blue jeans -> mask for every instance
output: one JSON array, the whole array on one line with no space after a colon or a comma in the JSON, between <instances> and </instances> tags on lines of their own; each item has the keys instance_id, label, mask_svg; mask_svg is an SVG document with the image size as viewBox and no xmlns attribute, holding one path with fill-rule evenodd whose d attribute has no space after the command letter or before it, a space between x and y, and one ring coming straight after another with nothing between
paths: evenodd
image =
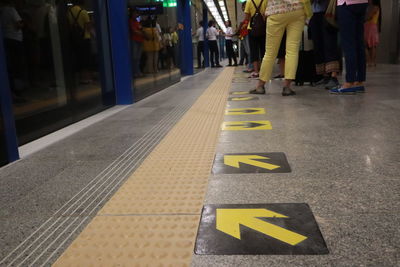
<instances>
[{"instance_id":1,"label":"blue jeans","mask_svg":"<svg viewBox=\"0 0 400 267\"><path fill-rule=\"evenodd\" d=\"M362 82L366 80L366 61L364 39L364 25L366 9L368 4L362 4L346 5L337 6L339 32L340 30L341 45L344 53L346 66L346 82L352 83L355 82Z\"/></svg>"},{"instance_id":2,"label":"blue jeans","mask_svg":"<svg viewBox=\"0 0 400 267\"><path fill-rule=\"evenodd\" d=\"M141 42L139 42L132 40L132 61L133 75L135 76L141 73L140 68L140 63L143 45Z\"/></svg>"}]
</instances>

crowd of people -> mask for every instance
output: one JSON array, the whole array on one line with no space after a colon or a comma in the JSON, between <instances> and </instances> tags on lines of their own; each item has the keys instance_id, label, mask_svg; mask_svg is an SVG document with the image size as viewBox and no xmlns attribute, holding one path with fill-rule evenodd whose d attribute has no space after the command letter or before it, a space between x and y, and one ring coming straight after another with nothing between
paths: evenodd
<instances>
[{"instance_id":1,"label":"crowd of people","mask_svg":"<svg viewBox=\"0 0 400 267\"><path fill-rule=\"evenodd\" d=\"M366 66L376 66L376 49L379 42L379 36L381 20L381 9L380 0L248 0L241 5L245 16L236 31L232 29L230 21L226 21L226 32L216 29L215 21L210 21L205 35L202 21L194 35L198 37L198 67L204 67L204 52L204 41L209 43L211 67L220 67L218 46L217 41L219 36L224 36L229 66L237 66L237 54L233 48L233 38L239 38L240 54L239 65L246 64L245 72L249 73L249 78L255 78L259 80L258 85L249 93L256 94L265 94L265 85L271 78L275 62L278 60L280 72L275 78L284 78L282 96L296 95L291 83L299 76L298 66L304 64L312 64L313 77L309 78L312 85L321 86L335 94L361 92L365 91L364 83L366 79ZM305 35L311 40L313 49L313 59L309 62L299 62L300 51L304 49ZM343 65L345 66L345 81L341 84L338 78L342 71ZM345 64L341 61L344 55Z\"/></svg>"},{"instance_id":2,"label":"crowd of people","mask_svg":"<svg viewBox=\"0 0 400 267\"><path fill-rule=\"evenodd\" d=\"M368 63L371 67L376 65L376 48L379 42L380 16L380 0L265 0L248 0L244 6L245 18L242 27L247 27L249 39L251 60L253 64L252 72L250 77L259 79L257 86L249 93L258 94L265 94L265 83L270 80L274 64L278 55L282 73L278 76L284 76L282 95L288 96L297 94L290 84L296 79L301 43L305 26L313 42L316 85L322 85L332 93L353 93L365 91L364 83L366 79L366 53L368 57ZM340 84L337 77L341 71L341 57L343 53L345 61L345 82ZM266 22L266 33L263 37L256 31L258 27L264 27L261 23L256 21L262 17ZM262 46L265 42L265 54Z\"/></svg>"},{"instance_id":3,"label":"crowd of people","mask_svg":"<svg viewBox=\"0 0 400 267\"><path fill-rule=\"evenodd\" d=\"M237 49L236 45L237 35L233 30L231 23L228 19L225 24L226 28L225 32L218 28L215 21L211 20L208 23L206 32L204 34L204 25L203 21L199 21L199 27L192 35L197 41L197 68L205 68L204 59L204 46L205 40L208 44L210 55L210 62L212 68L217 67L217 68L222 67L219 62L227 57L229 62L228 66L238 66L237 57Z\"/></svg>"},{"instance_id":4,"label":"crowd of people","mask_svg":"<svg viewBox=\"0 0 400 267\"><path fill-rule=\"evenodd\" d=\"M146 74L156 73L160 70L165 69L171 69L178 66L178 43L179 39L176 27L169 27L161 28L160 24L157 21L157 15L148 15L144 16L139 14L134 8L131 8L129 21L131 38L133 73L135 78L144 76Z\"/></svg>"}]
</instances>

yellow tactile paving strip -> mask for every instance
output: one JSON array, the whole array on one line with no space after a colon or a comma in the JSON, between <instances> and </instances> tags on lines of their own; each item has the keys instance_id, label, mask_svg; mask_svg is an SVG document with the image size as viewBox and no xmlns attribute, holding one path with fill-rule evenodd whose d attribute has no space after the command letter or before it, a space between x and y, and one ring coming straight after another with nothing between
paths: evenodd
<instances>
[{"instance_id":1,"label":"yellow tactile paving strip","mask_svg":"<svg viewBox=\"0 0 400 267\"><path fill-rule=\"evenodd\" d=\"M209 176L211 170L226 105L226 101L235 68L226 68L210 86L176 125L118 191L57 261L54 266L190 266L198 225Z\"/></svg>"}]
</instances>

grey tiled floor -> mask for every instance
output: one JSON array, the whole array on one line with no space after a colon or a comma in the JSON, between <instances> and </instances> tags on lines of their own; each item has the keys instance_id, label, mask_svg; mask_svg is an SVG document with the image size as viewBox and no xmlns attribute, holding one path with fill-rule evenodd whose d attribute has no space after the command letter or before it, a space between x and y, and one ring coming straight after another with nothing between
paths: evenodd
<instances>
[{"instance_id":1,"label":"grey tiled floor","mask_svg":"<svg viewBox=\"0 0 400 267\"><path fill-rule=\"evenodd\" d=\"M244 120L270 120L274 129L265 131L222 131L217 153L276 152L285 152L293 173L267 174L225 174L211 175L205 204L293 203L309 203L330 251L330 255L310 256L284 256L270 255L248 256L206 256L194 255L192 266L199 266L400 266L400 232L397 228L400 224L399 208L400 198L400 77L400 66L380 66L374 71L368 74L367 93L355 95L331 95L323 89L304 86L296 88L299 95L292 97L281 97L280 81L272 81L265 96L260 96L260 101L238 102L229 102L228 107L263 107L267 110L267 115L226 116L225 121ZM232 85L232 91L248 91L256 82L246 84L236 83Z\"/></svg>"},{"instance_id":2,"label":"grey tiled floor","mask_svg":"<svg viewBox=\"0 0 400 267\"><path fill-rule=\"evenodd\" d=\"M83 194L92 181L100 180L102 172L109 166L131 146L139 141L137 150L142 146L144 152L142 158L151 151L145 148L156 145L153 143L161 140L155 138L156 134L161 133L166 134L184 112L210 84L220 71L207 70L141 101L106 119L86 128L79 132L23 159L0 169L0 217L1 221L0 230L0 267L16 258L15 265L23 261L25 254L30 254L36 247L40 248L21 265L29 263L38 253L43 251L45 256L61 243L65 237L75 225L67 226L75 217L79 217L78 222L93 215L107 199L100 201L110 189L101 194L97 192L91 197ZM83 205L77 209L73 208L69 209L69 200L76 196L85 196L86 202L81 201ZM64 235L52 246L47 246L61 230ZM93 210L91 205L88 214L85 209L93 199L99 206ZM22 247L17 249L5 262L1 262L12 251L25 240ZM53 236L49 235L60 222L66 220L66 223L55 230ZM117 180L123 180L130 172L123 172ZM76 232L63 247L67 246L79 231ZM59 218L54 227L50 224ZM57 257L53 257L48 263L52 262ZM79 229L86 225L88 219ZM36 229L41 230L34 235ZM48 235L50 240L44 240ZM147 146L142 144L147 141ZM122 164L113 169L118 169ZM43 263L39 260L36 264ZM29 238L32 233L34 237Z\"/></svg>"},{"instance_id":3,"label":"grey tiled floor","mask_svg":"<svg viewBox=\"0 0 400 267\"><path fill-rule=\"evenodd\" d=\"M368 73L367 94L348 96L329 95L324 89L308 87L297 87L298 96L292 97L281 97L279 81L272 81L265 96L261 96L259 101L228 102L229 107L264 107L268 113L264 115L226 116L226 121L243 120L271 120L273 130L259 131L221 132L217 153L276 152L285 152L292 169L292 173L266 174L229 174L210 175L209 186L205 204L288 203L309 203L330 251L330 255L314 256L193 256L192 266L398 266L400 259L399 203L400 199L400 137L400 66L379 66L375 71ZM191 104L217 76L218 72L207 70L136 104L121 112L14 164L0 169L0 260L6 256L70 199L117 158L130 146L145 135L171 111L183 103ZM233 83L231 91L246 91L254 87L255 81L245 83ZM79 210L67 215L72 218L79 214ZM81 217L92 216L84 213Z\"/></svg>"}]
</instances>

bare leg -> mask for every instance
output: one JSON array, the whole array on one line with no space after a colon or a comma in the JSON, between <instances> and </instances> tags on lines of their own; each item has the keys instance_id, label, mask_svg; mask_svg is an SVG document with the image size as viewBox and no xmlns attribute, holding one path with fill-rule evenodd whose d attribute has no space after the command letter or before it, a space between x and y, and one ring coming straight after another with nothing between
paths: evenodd
<instances>
[{"instance_id":1,"label":"bare leg","mask_svg":"<svg viewBox=\"0 0 400 267\"><path fill-rule=\"evenodd\" d=\"M292 82L293 81L289 79L285 79L284 82L284 87L286 87L290 88Z\"/></svg>"},{"instance_id":2,"label":"bare leg","mask_svg":"<svg viewBox=\"0 0 400 267\"><path fill-rule=\"evenodd\" d=\"M259 80L258 83L257 87L260 87L258 88L263 87L264 87L264 86L266 82L261 80Z\"/></svg>"},{"instance_id":3,"label":"bare leg","mask_svg":"<svg viewBox=\"0 0 400 267\"><path fill-rule=\"evenodd\" d=\"M254 61L253 64L254 71L255 73L259 73L259 62L258 61Z\"/></svg>"},{"instance_id":4,"label":"bare leg","mask_svg":"<svg viewBox=\"0 0 400 267\"><path fill-rule=\"evenodd\" d=\"M349 88L353 87L357 85L357 83L353 82L352 83L348 82L345 82L342 87L343 88Z\"/></svg>"}]
</instances>

